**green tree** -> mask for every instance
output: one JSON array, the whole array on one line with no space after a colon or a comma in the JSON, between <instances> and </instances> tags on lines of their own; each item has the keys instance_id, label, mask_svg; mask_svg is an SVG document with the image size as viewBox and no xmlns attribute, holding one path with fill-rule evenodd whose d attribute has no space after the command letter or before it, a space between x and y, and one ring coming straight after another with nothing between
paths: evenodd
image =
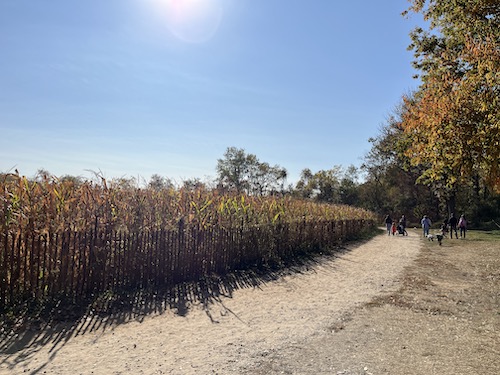
<instances>
[{"instance_id":1,"label":"green tree","mask_svg":"<svg viewBox=\"0 0 500 375\"><path fill-rule=\"evenodd\" d=\"M182 188L188 191L205 190L206 190L207 186L205 184L201 179L197 178L190 178L192 179L187 179L183 181Z\"/></svg>"},{"instance_id":2,"label":"green tree","mask_svg":"<svg viewBox=\"0 0 500 375\"><path fill-rule=\"evenodd\" d=\"M301 176L295 187L293 194L301 198L312 199L320 202L337 203L352 205L358 204L358 191L359 183L357 182L358 176L358 170L353 166L349 166L345 171L341 166L337 165L328 170L320 170L313 174L310 169L306 168L301 172Z\"/></svg>"},{"instance_id":3,"label":"green tree","mask_svg":"<svg viewBox=\"0 0 500 375\"><path fill-rule=\"evenodd\" d=\"M153 174L150 179L148 183L147 187L156 191L166 190L170 190L175 188L174 184L169 178L163 177L157 174Z\"/></svg>"},{"instance_id":4,"label":"green tree","mask_svg":"<svg viewBox=\"0 0 500 375\"><path fill-rule=\"evenodd\" d=\"M362 169L365 173L365 181L359 187L360 200L363 206L380 214L405 214L408 218L415 220L425 214L435 217L439 214L439 202L431 186L416 184L424 168L420 165L413 165L406 152L411 143L411 137L405 133L401 125L402 119L407 110L405 102L401 102L392 111L380 129L380 134L376 137L368 139L372 144L372 148L365 157Z\"/></svg>"},{"instance_id":5,"label":"green tree","mask_svg":"<svg viewBox=\"0 0 500 375\"><path fill-rule=\"evenodd\" d=\"M301 174L301 178L297 183L295 189L295 195L304 198L310 198L320 202L339 203L340 201L339 190L341 175L340 177L341 168L340 166L336 166L329 170L321 170L313 174L310 169L304 169Z\"/></svg>"},{"instance_id":6,"label":"green tree","mask_svg":"<svg viewBox=\"0 0 500 375\"><path fill-rule=\"evenodd\" d=\"M218 160L217 166L218 182L220 187L226 190L253 195L265 195L277 192L283 192L287 176L287 170L277 165L271 166L265 162L260 162L258 158L253 154L247 154L244 149L239 149L235 147L229 147L224 154L224 158Z\"/></svg>"},{"instance_id":7,"label":"green tree","mask_svg":"<svg viewBox=\"0 0 500 375\"><path fill-rule=\"evenodd\" d=\"M294 194L300 198L312 198L314 193L315 185L313 180L315 176L309 168L306 168L302 170L300 178L296 185L294 190Z\"/></svg>"},{"instance_id":8,"label":"green tree","mask_svg":"<svg viewBox=\"0 0 500 375\"><path fill-rule=\"evenodd\" d=\"M339 192L340 199L340 203L350 205L359 205L359 184L358 179L359 174L358 170L355 166L351 165L347 169L340 181Z\"/></svg>"}]
</instances>

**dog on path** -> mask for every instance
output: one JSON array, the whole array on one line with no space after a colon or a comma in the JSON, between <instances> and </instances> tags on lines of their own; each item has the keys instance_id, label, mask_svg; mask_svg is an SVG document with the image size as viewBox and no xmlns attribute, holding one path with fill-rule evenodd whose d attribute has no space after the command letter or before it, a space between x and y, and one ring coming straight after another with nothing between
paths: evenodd
<instances>
[{"instance_id":1,"label":"dog on path","mask_svg":"<svg viewBox=\"0 0 500 375\"><path fill-rule=\"evenodd\" d=\"M444 237L443 234L429 234L428 233L427 238L429 241L434 241L434 239L438 239L437 240L440 246L442 245L442 241Z\"/></svg>"}]
</instances>

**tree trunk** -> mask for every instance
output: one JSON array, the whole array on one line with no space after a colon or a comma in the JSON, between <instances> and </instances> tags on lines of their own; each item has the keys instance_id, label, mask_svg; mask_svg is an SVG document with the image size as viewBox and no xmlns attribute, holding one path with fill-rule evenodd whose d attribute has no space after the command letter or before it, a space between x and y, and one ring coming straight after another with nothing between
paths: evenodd
<instances>
[{"instance_id":1,"label":"tree trunk","mask_svg":"<svg viewBox=\"0 0 500 375\"><path fill-rule=\"evenodd\" d=\"M452 213L455 213L456 207L456 191L452 191L450 195L447 200L448 218L450 217Z\"/></svg>"}]
</instances>

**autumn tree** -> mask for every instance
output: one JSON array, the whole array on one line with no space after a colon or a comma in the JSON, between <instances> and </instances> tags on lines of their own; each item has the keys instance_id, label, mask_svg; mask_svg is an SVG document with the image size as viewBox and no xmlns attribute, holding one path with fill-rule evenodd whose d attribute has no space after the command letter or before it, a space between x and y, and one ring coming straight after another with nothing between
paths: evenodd
<instances>
[{"instance_id":1,"label":"autumn tree","mask_svg":"<svg viewBox=\"0 0 500 375\"><path fill-rule=\"evenodd\" d=\"M403 101L395 115L391 117L379 136L370 140L373 145L364 166L367 176L360 188L360 198L368 208L378 211L387 210L411 209L415 215L425 212L443 217L456 210L483 220L498 217L498 207L500 187L500 173L498 163L500 156L499 106L500 94L500 33L499 16L500 2L485 0L412 0L409 12L421 13L429 23L429 29L418 28L411 33L412 43L410 47L415 53L414 67L418 70L422 85L414 92L403 96Z\"/></svg>"},{"instance_id":2,"label":"autumn tree","mask_svg":"<svg viewBox=\"0 0 500 375\"><path fill-rule=\"evenodd\" d=\"M495 0L412 0L409 12L421 13L429 23L429 30L418 28L411 34L412 42L410 46L415 55L414 65L420 72L422 84L415 94L404 98L407 109L402 118L401 127L411 140L405 153L413 166L424 167L418 181L433 186L449 200L453 207L458 185L477 179L483 181L486 187L500 191L500 70L500 3Z\"/></svg>"}]
</instances>

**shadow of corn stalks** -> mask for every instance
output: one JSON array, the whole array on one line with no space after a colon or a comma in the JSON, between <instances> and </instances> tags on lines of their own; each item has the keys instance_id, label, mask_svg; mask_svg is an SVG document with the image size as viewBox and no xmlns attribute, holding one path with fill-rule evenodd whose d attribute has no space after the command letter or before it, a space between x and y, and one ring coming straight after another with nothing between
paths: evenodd
<instances>
[{"instance_id":1,"label":"shadow of corn stalks","mask_svg":"<svg viewBox=\"0 0 500 375\"><path fill-rule=\"evenodd\" d=\"M214 322L210 315L209 308L212 304L219 302L225 297L231 297L236 290L247 288L257 288L284 276L311 271L326 259L333 259L348 251L344 246L314 254L306 254L289 261L258 268L235 271L222 276L207 276L195 282L186 282L164 290L138 290L117 292L99 295L83 304L75 305L61 299L47 304L35 313L31 312L27 309L9 321L0 322L0 352L8 355L1 365L8 361L10 367L26 361L42 346L50 345L51 356L55 356L58 352L71 337L97 331L103 332L115 326L133 321L141 321L150 314L160 314L170 311L180 316L186 316L193 305L202 306L210 319ZM41 372L42 367L30 373L35 374Z\"/></svg>"}]
</instances>

